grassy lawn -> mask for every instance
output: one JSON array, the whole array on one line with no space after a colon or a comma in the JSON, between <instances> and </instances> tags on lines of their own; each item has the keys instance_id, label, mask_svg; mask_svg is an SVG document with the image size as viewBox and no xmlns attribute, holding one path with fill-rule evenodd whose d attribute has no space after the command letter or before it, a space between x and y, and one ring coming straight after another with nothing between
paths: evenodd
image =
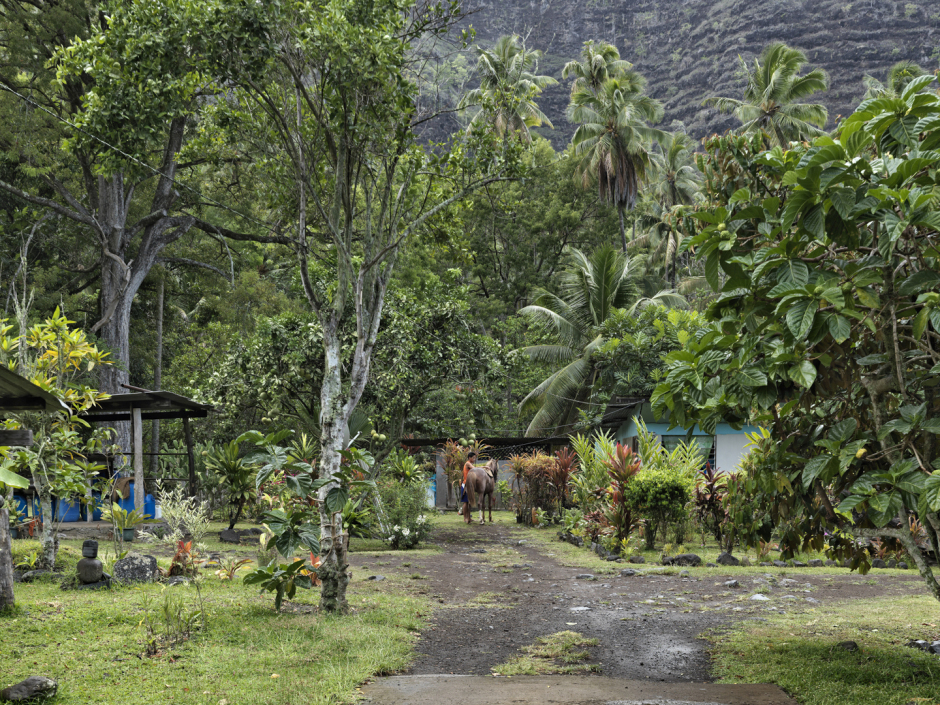
<instances>
[{"instance_id":1,"label":"grassy lawn","mask_svg":"<svg viewBox=\"0 0 940 705\"><path fill-rule=\"evenodd\" d=\"M778 684L803 705L834 705L838 703L857 705L933 705L940 702L940 658L905 646L910 639L940 639L940 605L933 598L916 596L843 603L803 613L772 616L760 623L745 622L726 632L708 635L713 644L714 674L719 682L731 683L768 682ZM854 641L860 649L851 652L839 645L846 641Z\"/></svg>"},{"instance_id":2,"label":"grassy lawn","mask_svg":"<svg viewBox=\"0 0 940 705\"><path fill-rule=\"evenodd\" d=\"M204 569L201 584L208 616L208 633L195 633L191 639L154 657L144 656L143 605L149 595L153 610L160 610L167 595L181 595L188 609L198 609L197 591L191 586L144 585L97 592L60 590L58 582L16 584L17 609L0 617L0 689L37 673L59 680L58 704L91 704L172 702L177 704L306 703L355 702L357 686L371 675L398 671L409 665L416 636L430 610L427 600L408 594L410 580L392 577L379 583L365 582L366 574L355 571L349 592L352 613L342 618L315 614L318 590L300 591L280 615L274 612L272 595L234 581L219 580L212 569ZM60 553L66 572L72 572L80 554L79 541L64 541ZM386 549L383 543L353 540L352 551L381 557ZM256 548L209 542L209 549L253 558ZM14 541L17 559L38 547L38 542ZM433 549L394 553L396 557L429 555ZM145 544L134 544L137 551L160 555ZM162 556L158 561L166 567L168 559Z\"/></svg>"}]
</instances>

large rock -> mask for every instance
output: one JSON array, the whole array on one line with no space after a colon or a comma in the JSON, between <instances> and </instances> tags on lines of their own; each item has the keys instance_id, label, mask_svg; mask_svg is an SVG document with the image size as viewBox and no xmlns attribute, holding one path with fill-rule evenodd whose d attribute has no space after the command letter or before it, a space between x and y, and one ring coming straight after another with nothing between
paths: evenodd
<instances>
[{"instance_id":1,"label":"large rock","mask_svg":"<svg viewBox=\"0 0 940 705\"><path fill-rule=\"evenodd\" d=\"M38 569L24 572L21 577L21 582L30 583L47 577L54 578L61 577L62 574L51 570L43 569Z\"/></svg>"},{"instance_id":2,"label":"large rock","mask_svg":"<svg viewBox=\"0 0 940 705\"><path fill-rule=\"evenodd\" d=\"M887 568L887 565L884 560L879 558L876 558L871 561L872 568L883 569Z\"/></svg>"},{"instance_id":3,"label":"large rock","mask_svg":"<svg viewBox=\"0 0 940 705\"><path fill-rule=\"evenodd\" d=\"M225 529L220 532L220 542L240 544L242 535L240 531L232 529Z\"/></svg>"},{"instance_id":4,"label":"large rock","mask_svg":"<svg viewBox=\"0 0 940 705\"><path fill-rule=\"evenodd\" d=\"M157 575L157 561L155 557L131 552L126 557L115 562L114 567L114 579L122 583L149 582L154 581Z\"/></svg>"},{"instance_id":5,"label":"large rock","mask_svg":"<svg viewBox=\"0 0 940 705\"><path fill-rule=\"evenodd\" d=\"M686 554L682 554L672 557L668 557L663 560L663 565L684 566L693 566L693 567L702 565L702 560L700 556L692 553L688 553Z\"/></svg>"},{"instance_id":6,"label":"large rock","mask_svg":"<svg viewBox=\"0 0 940 705\"><path fill-rule=\"evenodd\" d=\"M57 689L57 682L49 678L42 676L31 676L23 681L0 691L0 700L12 702L21 702L53 697L56 693Z\"/></svg>"},{"instance_id":7,"label":"large rock","mask_svg":"<svg viewBox=\"0 0 940 705\"><path fill-rule=\"evenodd\" d=\"M809 567L824 567L824 562L820 559L810 559L808 562Z\"/></svg>"},{"instance_id":8,"label":"large rock","mask_svg":"<svg viewBox=\"0 0 940 705\"><path fill-rule=\"evenodd\" d=\"M741 561L729 553L723 551L718 557L716 562L721 565L730 566L739 566Z\"/></svg>"},{"instance_id":9,"label":"large rock","mask_svg":"<svg viewBox=\"0 0 940 705\"><path fill-rule=\"evenodd\" d=\"M641 555L636 555L629 557L628 562L632 564L645 564L645 558Z\"/></svg>"}]
</instances>

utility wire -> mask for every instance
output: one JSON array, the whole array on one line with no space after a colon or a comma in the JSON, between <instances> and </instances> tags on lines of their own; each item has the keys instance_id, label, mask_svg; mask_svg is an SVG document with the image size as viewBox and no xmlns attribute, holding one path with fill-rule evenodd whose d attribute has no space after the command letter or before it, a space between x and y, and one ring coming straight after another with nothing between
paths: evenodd
<instances>
[{"instance_id":1,"label":"utility wire","mask_svg":"<svg viewBox=\"0 0 940 705\"><path fill-rule=\"evenodd\" d=\"M164 173L150 165L125 152L116 146L72 122L4 84L0 83L0 88L14 95L57 120L65 124L96 141L125 158L140 165L149 170L154 174L166 179L186 190L191 192L215 206L232 213L271 232L276 235L281 236L281 234L269 225L224 204L208 196L179 180Z\"/></svg>"}]
</instances>

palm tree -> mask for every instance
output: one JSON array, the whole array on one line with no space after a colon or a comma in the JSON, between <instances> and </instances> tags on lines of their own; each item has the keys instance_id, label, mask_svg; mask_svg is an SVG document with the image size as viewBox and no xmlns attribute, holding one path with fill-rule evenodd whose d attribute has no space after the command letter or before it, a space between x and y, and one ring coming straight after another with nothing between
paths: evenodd
<instances>
[{"instance_id":1,"label":"palm tree","mask_svg":"<svg viewBox=\"0 0 940 705\"><path fill-rule=\"evenodd\" d=\"M695 164L694 153L694 142L688 135L682 132L667 133L658 141L659 150L653 153L652 158L656 168L657 178L652 184L652 195L667 209L677 205L690 205L701 197L701 184L703 177Z\"/></svg>"},{"instance_id":2,"label":"palm tree","mask_svg":"<svg viewBox=\"0 0 940 705\"><path fill-rule=\"evenodd\" d=\"M926 74L925 70L917 64L911 61L902 61L893 65L889 70L884 83L869 75L863 76L863 83L866 89L864 100L882 97L899 97L910 81Z\"/></svg>"},{"instance_id":3,"label":"palm tree","mask_svg":"<svg viewBox=\"0 0 940 705\"><path fill-rule=\"evenodd\" d=\"M624 213L635 205L640 183L646 178L651 162L650 150L653 141L665 139L665 132L649 127L648 123L655 123L662 119L663 109L660 103L644 94L645 80L634 70L624 70L615 78L609 78L599 86L596 93L588 88L579 89L572 96L568 112L572 121L580 124L571 140L579 160L578 173L585 189L596 178L600 197L618 208L622 246L625 253L627 245L624 227Z\"/></svg>"},{"instance_id":4,"label":"palm tree","mask_svg":"<svg viewBox=\"0 0 940 705\"><path fill-rule=\"evenodd\" d=\"M714 106L722 113L732 112L742 123L741 132L763 131L769 143L785 146L789 141L819 136L828 118L828 111L823 105L799 102L814 93L828 89L828 76L822 69L815 69L803 76L797 75L808 61L805 53L778 42L767 46L751 68L742 60L742 67L747 75L747 83L742 100L724 97L710 97L702 104Z\"/></svg>"},{"instance_id":5,"label":"palm tree","mask_svg":"<svg viewBox=\"0 0 940 705\"><path fill-rule=\"evenodd\" d=\"M545 124L551 128L553 124L538 107L534 100L544 88L557 83L553 77L537 75L537 61L542 52L527 49L517 35L504 35L496 43L492 50L476 47L478 58L476 69L480 79L480 87L467 92L458 105L459 110L478 105L479 109L471 121L470 129L485 122L501 136L508 132L517 134L526 141L530 141L529 128Z\"/></svg>"},{"instance_id":6,"label":"palm tree","mask_svg":"<svg viewBox=\"0 0 940 705\"><path fill-rule=\"evenodd\" d=\"M577 91L586 90L596 94L603 83L610 78L617 78L633 67L632 63L621 59L618 50L613 46L603 41L595 45L593 40L585 42L581 55L582 61L573 60L567 63L562 70L562 77L566 79L570 75L574 77L571 88L572 97Z\"/></svg>"},{"instance_id":7,"label":"palm tree","mask_svg":"<svg viewBox=\"0 0 940 705\"><path fill-rule=\"evenodd\" d=\"M537 289L535 302L519 311L531 321L544 325L552 331L556 343L523 348L524 352L534 361L562 366L527 395L520 405L520 411L538 409L525 434L536 435L554 427L569 428L589 396L597 374L590 357L606 340L595 332L616 308L630 308L631 312L650 304L679 307L688 306L683 298L669 291L662 291L650 298L641 297L636 280L643 273L631 259L610 245L599 248L590 255L573 248L569 251L570 263L560 276L559 295Z\"/></svg>"}]
</instances>

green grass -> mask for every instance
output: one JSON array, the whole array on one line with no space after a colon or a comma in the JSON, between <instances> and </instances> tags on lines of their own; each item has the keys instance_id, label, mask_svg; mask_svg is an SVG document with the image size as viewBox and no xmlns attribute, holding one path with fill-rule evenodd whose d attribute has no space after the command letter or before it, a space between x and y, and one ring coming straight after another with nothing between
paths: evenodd
<instances>
[{"instance_id":1,"label":"green grass","mask_svg":"<svg viewBox=\"0 0 940 705\"><path fill-rule=\"evenodd\" d=\"M181 591L190 609L198 608L196 592L192 586L166 588L158 583L105 591L62 591L57 581L15 585L16 609L0 617L0 689L37 673L57 679L60 685L56 703L99 705L171 702L177 705L231 703L271 704L356 702L358 685L372 675L397 672L407 667L413 657L413 645L430 609L428 599L415 594L415 582L407 576L392 574L379 584L363 581L368 572L356 571L348 592L352 613L339 617L317 615L318 590L301 590L279 616L273 609L273 595L242 584L240 576L233 581L222 581L208 568L202 571L209 630L155 658L144 657L143 599L150 594L156 607L164 602L163 590ZM353 540L352 551L415 559L437 552L437 547L391 552L385 544ZM80 555L80 541L63 541L59 553L60 568L70 575ZM207 540L207 550L255 558L256 546L238 546ZM156 555L161 566L169 565L169 556L147 544L137 542L126 548ZM14 541L16 560L38 548L38 541ZM103 554L108 544L100 542Z\"/></svg>"},{"instance_id":2,"label":"green grass","mask_svg":"<svg viewBox=\"0 0 940 705\"><path fill-rule=\"evenodd\" d=\"M940 605L928 596L887 598L839 604L801 614L771 615L762 623L744 622L728 631L708 635L713 644L714 676L723 683L776 683L803 705L902 705L940 702L940 658L905 646L910 639L940 639ZM856 641L861 649L855 653L839 647L840 642Z\"/></svg>"},{"instance_id":3,"label":"green grass","mask_svg":"<svg viewBox=\"0 0 940 705\"><path fill-rule=\"evenodd\" d=\"M544 528L538 528L518 525L517 535L519 539L530 541L563 566L583 568L600 575L614 573L626 567L647 571L661 568L662 548L652 551L645 550L637 554L645 558L645 563L638 565L626 565L626 559L621 563L606 562L586 547L581 548L559 540L560 526L554 525ZM691 574L698 577L707 578L713 575L753 575L770 571L778 577L805 575L854 575L848 569L840 566L811 568L793 568L760 567L756 552L736 550L733 554L739 559L747 557L751 566L719 566L715 568L706 567L705 563L715 563L722 550L712 537L707 537L705 548L701 546L700 538L696 537L695 541L690 540L682 545L672 545L671 555L682 553L693 553L701 557L703 562L700 567L689 569ZM906 570L894 569L874 569L866 576L858 576L870 580L882 576L897 576L920 579L915 567ZM806 563L811 559L827 559L823 553L805 553L794 556L796 560ZM764 560L771 561L780 555L774 553ZM676 568L683 571L688 568Z\"/></svg>"},{"instance_id":4,"label":"green grass","mask_svg":"<svg viewBox=\"0 0 940 705\"><path fill-rule=\"evenodd\" d=\"M583 647L592 647L598 644L598 639L589 639L576 632L568 630L535 639L535 643L521 649L522 654L492 668L493 673L506 676L521 675L565 674L594 671L598 670L595 665L582 663L591 656Z\"/></svg>"}]
</instances>

